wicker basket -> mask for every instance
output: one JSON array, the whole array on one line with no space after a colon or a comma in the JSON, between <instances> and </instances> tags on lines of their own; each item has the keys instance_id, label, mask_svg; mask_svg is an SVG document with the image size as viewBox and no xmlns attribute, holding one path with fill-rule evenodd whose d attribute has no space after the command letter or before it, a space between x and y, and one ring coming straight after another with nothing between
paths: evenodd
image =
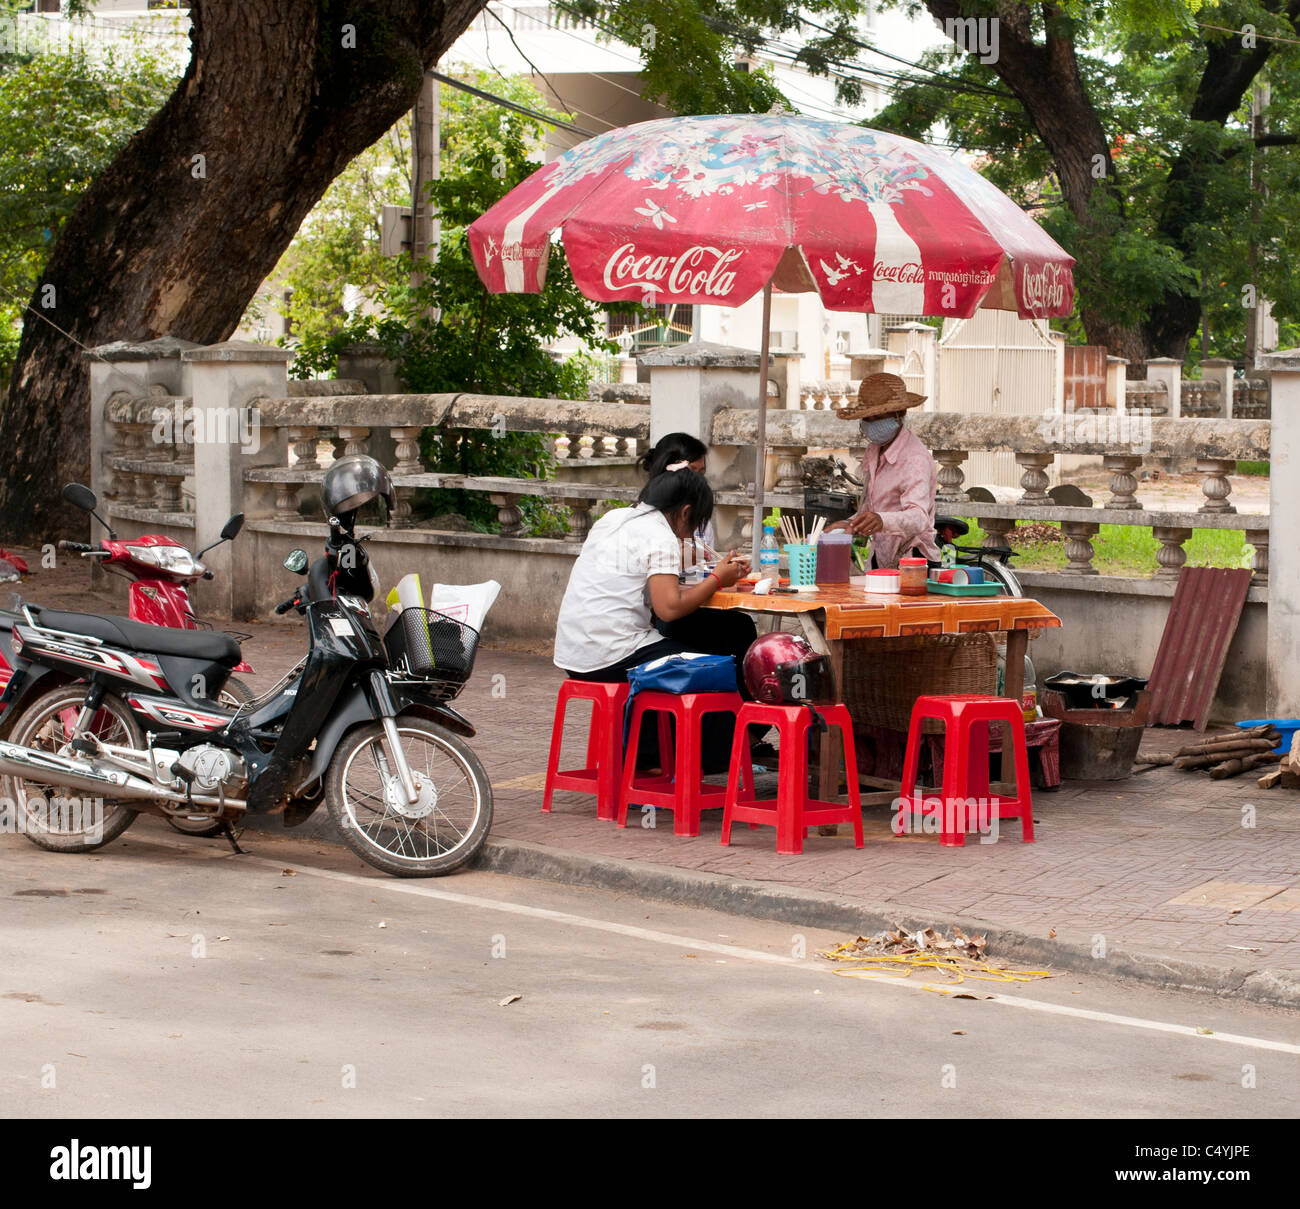
<instances>
[{"instance_id":1,"label":"wicker basket","mask_svg":"<svg viewBox=\"0 0 1300 1209\"><path fill-rule=\"evenodd\" d=\"M915 700L920 696L974 693L994 695L997 691L997 652L992 634L918 636L845 643L843 698L854 721L907 733ZM943 722L928 719L923 725L924 734L942 732Z\"/></svg>"}]
</instances>

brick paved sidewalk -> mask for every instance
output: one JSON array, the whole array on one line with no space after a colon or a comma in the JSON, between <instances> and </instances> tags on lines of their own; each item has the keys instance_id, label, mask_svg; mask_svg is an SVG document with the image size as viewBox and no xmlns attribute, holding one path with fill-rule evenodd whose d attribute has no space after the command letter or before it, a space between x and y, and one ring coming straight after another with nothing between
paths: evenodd
<instances>
[{"instance_id":1,"label":"brick paved sidewalk","mask_svg":"<svg viewBox=\"0 0 1300 1209\"><path fill-rule=\"evenodd\" d=\"M707 812L699 838L674 838L670 825L652 829L598 822L590 798L559 793L551 816L539 812L555 692L562 677L546 656L483 648L471 683L456 704L480 729L475 745L496 789L494 837L534 842L574 854L619 858L831 893L916 917L955 918L1047 938L1054 930L1086 939L1104 935L1108 948L1127 948L1225 967L1300 972L1300 792L1259 790L1251 776L1215 783L1202 775L1161 769L1114 783L1067 782L1058 792L1035 797L1036 843L1025 845L1011 822L998 843L945 850L934 835L894 837L887 807L866 810L866 848L855 851L849 838L809 836L803 856L777 857L771 828L736 829L730 849L719 845L720 812ZM249 682L266 686L302 654L304 637L300 622L239 623L253 634L244 651L259 672ZM26 587L29 597L83 610L105 606L57 577L42 577ZM1150 731L1144 745L1152 750L1191 741L1184 732ZM1245 807L1254 806L1254 827L1242 826Z\"/></svg>"}]
</instances>

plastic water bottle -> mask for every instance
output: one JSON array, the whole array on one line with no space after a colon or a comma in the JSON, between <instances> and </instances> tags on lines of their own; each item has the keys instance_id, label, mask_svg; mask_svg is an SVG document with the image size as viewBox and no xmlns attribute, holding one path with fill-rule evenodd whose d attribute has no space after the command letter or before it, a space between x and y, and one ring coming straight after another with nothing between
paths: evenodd
<instances>
[{"instance_id":1,"label":"plastic water bottle","mask_svg":"<svg viewBox=\"0 0 1300 1209\"><path fill-rule=\"evenodd\" d=\"M774 528L765 526L759 552L759 571L762 578L771 577L775 582L779 577L780 552L778 543L774 535Z\"/></svg>"}]
</instances>

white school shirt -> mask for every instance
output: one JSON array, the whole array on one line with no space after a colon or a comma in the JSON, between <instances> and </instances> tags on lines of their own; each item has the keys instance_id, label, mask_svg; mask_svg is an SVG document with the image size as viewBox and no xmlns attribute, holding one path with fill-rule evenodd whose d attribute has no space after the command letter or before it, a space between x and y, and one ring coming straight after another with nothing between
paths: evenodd
<instances>
[{"instance_id":1,"label":"white school shirt","mask_svg":"<svg viewBox=\"0 0 1300 1209\"><path fill-rule=\"evenodd\" d=\"M562 670L585 673L604 668L623 660L639 648L661 640L662 636L653 627L647 580L655 574L679 575L681 568L680 542L660 510L640 503L634 507L611 510L594 523L573 568L559 611L553 662Z\"/></svg>"}]
</instances>

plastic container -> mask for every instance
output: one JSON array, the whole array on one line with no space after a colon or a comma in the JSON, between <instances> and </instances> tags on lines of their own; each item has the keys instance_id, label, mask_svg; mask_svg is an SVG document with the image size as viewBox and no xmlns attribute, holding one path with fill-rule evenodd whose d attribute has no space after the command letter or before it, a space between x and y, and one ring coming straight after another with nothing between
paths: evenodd
<instances>
[{"instance_id":1,"label":"plastic container","mask_svg":"<svg viewBox=\"0 0 1300 1209\"><path fill-rule=\"evenodd\" d=\"M845 531L822 533L817 543L816 582L820 584L846 584L850 582L853 536Z\"/></svg>"},{"instance_id":2,"label":"plastic container","mask_svg":"<svg viewBox=\"0 0 1300 1209\"><path fill-rule=\"evenodd\" d=\"M899 562L900 582L900 593L906 595L925 595L928 590L928 564L925 558L901 558Z\"/></svg>"},{"instance_id":3,"label":"plastic container","mask_svg":"<svg viewBox=\"0 0 1300 1209\"><path fill-rule=\"evenodd\" d=\"M758 568L761 577L771 577L774 581L779 578L780 550L772 527L764 527L764 535L759 547Z\"/></svg>"},{"instance_id":4,"label":"plastic container","mask_svg":"<svg viewBox=\"0 0 1300 1209\"><path fill-rule=\"evenodd\" d=\"M1035 721L1041 713L1038 703L1038 697L1035 668L1030 657L1026 654L1024 661L1021 702L1022 718L1026 723ZM1005 677L1005 653L999 649L997 679L999 696L1004 695Z\"/></svg>"},{"instance_id":5,"label":"plastic container","mask_svg":"<svg viewBox=\"0 0 1300 1209\"><path fill-rule=\"evenodd\" d=\"M865 590L869 593L879 593L898 594L900 590L900 572L895 568L889 569L879 569L867 570L865 578Z\"/></svg>"},{"instance_id":6,"label":"plastic container","mask_svg":"<svg viewBox=\"0 0 1300 1209\"><path fill-rule=\"evenodd\" d=\"M791 587L812 586L816 581L817 551L813 546L807 544L788 544L784 547L788 560L789 579Z\"/></svg>"}]
</instances>

